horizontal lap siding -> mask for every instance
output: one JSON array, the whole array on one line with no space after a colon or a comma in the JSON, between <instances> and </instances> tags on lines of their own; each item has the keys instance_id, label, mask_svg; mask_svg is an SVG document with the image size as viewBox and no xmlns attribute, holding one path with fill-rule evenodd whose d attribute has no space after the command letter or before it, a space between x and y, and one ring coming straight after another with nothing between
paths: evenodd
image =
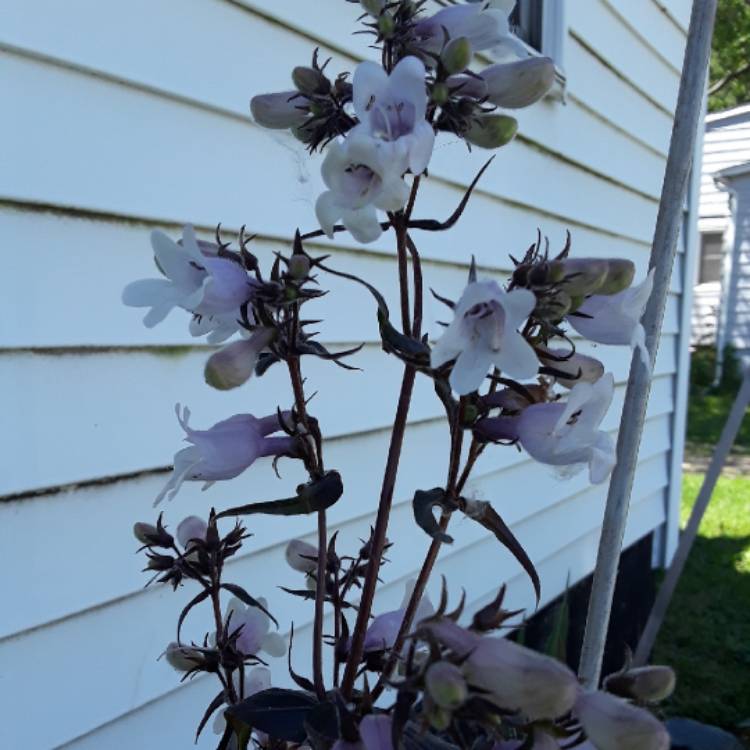
<instances>
[{"instance_id":1,"label":"horizontal lap siding","mask_svg":"<svg viewBox=\"0 0 750 750\"><path fill-rule=\"evenodd\" d=\"M120 306L119 293L126 282L153 274L147 234L154 228L174 234L189 220L207 237L219 221L229 237L246 223L263 261L286 249L293 227L313 228L319 166L292 139L257 128L246 116L251 94L288 86L288 68L308 60L313 45L334 56L335 71L373 54L351 33L358 6L338 0L301 3L297 0L135 0L129 3L27 1L1 11L0 74L13 103L0 123L0 188L0 236L6 249L3 293L0 297L0 381L11 431L4 432L0 478L0 545L28 558L22 574L2 585L13 606L0 621L0 662L14 686L0 745L32 747L126 748L137 734L141 748L189 745L196 715L214 688L207 679L177 687L174 672L156 658L171 635L174 616L190 591L146 590L129 530L134 520L147 517L180 439L172 403L189 403L195 427L203 427L238 411L270 412L290 399L275 370L238 392L213 393L202 383L202 365L212 349L190 337L177 311L153 331L140 326L142 312ZM628 2L591 0L586 15L578 2L569 2L565 55L568 105L547 101L519 113L521 138L497 156L453 233L418 233L427 285L451 298L460 295L472 252L484 274L502 280L509 271L508 253L521 253L540 227L558 249L571 229L575 254L634 259L640 279L646 270L684 44L685 0ZM353 361L363 372L348 373L320 360L304 363L330 460L344 475L348 494L329 513L344 547L353 547L372 523L379 470L385 455L400 367L379 350L372 300L339 278L323 278L332 295L310 305L330 348L366 344ZM584 472L566 482L514 450L493 450L481 458L470 490L501 510L540 569L545 603L593 568L606 487L590 487ZM436 483L434 467L446 463L448 445L438 403L424 378L419 377L395 499L391 556L377 610L398 606L405 584L419 565L429 540L414 532L409 500L415 489ZM679 257L672 282L627 534L630 543L665 522L684 261ZM283 546L290 536L313 537L311 518L254 521L247 554L231 562L230 575L269 600L284 629L296 618L295 667L305 671L311 612L274 589L276 583L300 583L283 564ZM444 550L436 569L477 608L506 579L512 606L533 607L528 581L508 554L471 521L456 521L453 546ZM297 466L282 461L280 481L263 460L239 479L204 493L191 484L165 512L169 524L209 507L283 496L301 478ZM419 216L449 216L486 154L441 137L416 209ZM362 248L342 234L335 244L320 239L312 250L332 253L331 264L372 280L396 310L391 237ZM43 665L61 697L51 721L28 727L30 660ZM623 348L580 346L604 359L619 385L604 428L616 433L630 356ZM446 309L429 298L425 317L433 334ZM187 628L196 639L208 625L196 615ZM283 660L273 662L276 681L285 680ZM76 692L61 688L70 673L76 673ZM86 34L60 34L59 28L85 28ZM468 574L479 567L493 570L487 577ZM507 487L524 487L523 494L509 496Z\"/></svg>"}]
</instances>

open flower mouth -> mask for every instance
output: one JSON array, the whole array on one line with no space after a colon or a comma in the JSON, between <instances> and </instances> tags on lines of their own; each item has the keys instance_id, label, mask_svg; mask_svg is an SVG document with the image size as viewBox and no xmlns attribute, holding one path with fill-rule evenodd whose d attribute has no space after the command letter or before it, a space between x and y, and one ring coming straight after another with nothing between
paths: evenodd
<instances>
[{"instance_id":1,"label":"open flower mouth","mask_svg":"<svg viewBox=\"0 0 750 750\"><path fill-rule=\"evenodd\" d=\"M372 110L372 129L374 137L386 141L393 141L403 136L411 134L414 130L416 118L416 108L412 103L404 101L383 105L379 105L372 101L367 108Z\"/></svg>"}]
</instances>

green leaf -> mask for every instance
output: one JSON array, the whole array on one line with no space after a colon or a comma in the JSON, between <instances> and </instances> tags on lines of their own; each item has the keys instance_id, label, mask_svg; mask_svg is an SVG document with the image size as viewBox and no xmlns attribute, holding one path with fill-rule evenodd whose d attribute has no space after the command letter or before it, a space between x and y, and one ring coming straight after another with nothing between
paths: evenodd
<instances>
[{"instance_id":1,"label":"green leaf","mask_svg":"<svg viewBox=\"0 0 750 750\"><path fill-rule=\"evenodd\" d=\"M568 587L565 591L560 602L555 609L552 625L552 629L547 639L543 651L547 654L556 658L564 663L567 661L567 639L570 621L569 614Z\"/></svg>"}]
</instances>

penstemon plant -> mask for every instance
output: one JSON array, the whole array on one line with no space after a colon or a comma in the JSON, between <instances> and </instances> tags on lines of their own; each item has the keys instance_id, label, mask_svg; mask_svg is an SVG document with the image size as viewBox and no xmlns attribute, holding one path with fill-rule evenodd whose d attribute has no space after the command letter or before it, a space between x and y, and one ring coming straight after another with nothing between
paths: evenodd
<instances>
[{"instance_id":1,"label":"penstemon plant","mask_svg":"<svg viewBox=\"0 0 750 750\"><path fill-rule=\"evenodd\" d=\"M496 635L518 613L503 609L503 592L462 626L463 601L450 612L445 582L437 609L424 593L441 545L452 543L447 527L456 512L483 526L510 550L529 576L539 601L540 580L528 555L491 503L464 494L477 459L489 446L520 446L534 459L568 474L587 465L591 482L605 483L616 461L613 440L599 428L613 397L614 379L599 360L577 353L569 329L594 342L645 348L640 319L651 290L651 278L633 286L635 267L628 259L570 258L571 240L555 255L541 236L514 262L515 270L505 284L479 276L472 259L467 284L456 301L433 293L453 317L435 341L423 331L424 281L414 232L446 232L459 220L488 161L445 221L415 217L420 183L427 178L436 135L444 132L474 148L496 149L513 140L518 124L506 111L534 104L554 83L554 65L548 57L531 57L509 30L513 0L453 4L429 16L420 0L360 0L363 25L382 55L380 64L368 61L330 81L316 51L311 64L292 70L293 90L255 96L250 105L257 125L291 132L312 152L323 152L322 175L326 188L315 204L320 229L295 233L291 248L264 271L243 229L234 250L217 228L215 242L200 241L188 225L177 242L156 231L151 240L161 278L136 281L124 289L124 304L149 308L144 323L154 327L176 306L191 314L190 332L215 344L237 337L210 356L205 367L206 384L221 390L237 388L252 378L285 375L291 386L288 402L260 417L238 413L204 430L191 427L189 408L176 408L189 445L175 454L173 471L155 503L175 497L184 481L214 482L235 478L263 455L300 461L308 478L284 499L251 503L181 520L173 535L161 520L134 526L154 579L178 587L187 579L199 589L178 617L176 639L166 647L164 658L186 678L209 672L220 687L198 724L198 735L211 719L221 748L310 746L316 750L574 747L652 750L669 747L665 729L644 706L665 698L674 687L674 675L668 667L628 668L606 680L603 691L584 692L567 665ZM338 534L328 535L326 511L346 494L343 475L325 464L325 440L304 385L303 360L316 356L343 368L355 350L331 352L315 338L305 306L324 294L319 284L328 274L344 278L371 294L383 351L403 363L403 374L373 528L356 552L340 555ZM432 540L422 566L400 609L373 616L373 602L388 543L388 523L415 378L429 378L445 411L451 449L442 485L413 493L413 520ZM318 545L294 540L287 545L287 563L305 577L307 585L287 592L314 607L310 677L288 670L297 689L272 687L265 657L282 657L288 650L266 601L225 578L225 564L249 538L242 520L255 515L316 515ZM347 231L360 243L373 242L386 232L394 236L400 307L397 322L378 288L307 250L311 240ZM197 642L182 639L183 625L194 606L211 606L215 630ZM475 72L469 68L476 52L491 49L505 60Z\"/></svg>"}]
</instances>

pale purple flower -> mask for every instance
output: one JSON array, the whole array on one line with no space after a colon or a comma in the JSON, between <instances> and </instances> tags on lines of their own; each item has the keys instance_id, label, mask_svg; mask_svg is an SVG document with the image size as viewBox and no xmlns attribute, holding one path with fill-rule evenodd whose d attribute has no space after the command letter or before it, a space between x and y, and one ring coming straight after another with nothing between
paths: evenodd
<instances>
[{"instance_id":1,"label":"pale purple flower","mask_svg":"<svg viewBox=\"0 0 750 750\"><path fill-rule=\"evenodd\" d=\"M144 324L150 328L162 321L174 307L179 307L195 315L190 329L193 336L209 334L209 342L218 343L239 330L239 308L252 297L257 283L238 262L209 253L207 244L197 242L192 226L184 226L181 244L176 243L161 231L152 231L151 238L156 263L165 278L138 280L127 285L123 291L123 303L129 306L151 308L144 318Z\"/></svg>"},{"instance_id":2,"label":"pale purple flower","mask_svg":"<svg viewBox=\"0 0 750 750\"><path fill-rule=\"evenodd\" d=\"M564 466L588 464L591 483L605 482L616 462L615 446L610 435L599 429L601 423L610 406L614 390L614 380L611 373L607 373L593 384L584 382L576 384L571 390L567 400L562 403L533 404L524 409L518 418L517 427L518 438L524 449L537 461L557 466Z\"/></svg>"},{"instance_id":3,"label":"pale purple flower","mask_svg":"<svg viewBox=\"0 0 750 750\"><path fill-rule=\"evenodd\" d=\"M294 539L288 543L285 551L285 555L287 563L293 570L308 574L315 572L317 565L318 549L313 545L301 540Z\"/></svg>"},{"instance_id":4,"label":"pale purple flower","mask_svg":"<svg viewBox=\"0 0 750 750\"><path fill-rule=\"evenodd\" d=\"M237 598L232 598L229 603L226 614L225 619L231 615L229 629L231 633L242 627L236 641L237 649L247 657L263 652L273 657L282 657L286 652L286 644L284 639L279 633L270 631L271 620L262 610L256 607L247 606ZM267 601L263 598L258 598L258 602L266 609Z\"/></svg>"},{"instance_id":5,"label":"pale purple flower","mask_svg":"<svg viewBox=\"0 0 750 750\"><path fill-rule=\"evenodd\" d=\"M583 315L569 314L566 319L577 332L589 340L603 344L616 345L628 345L639 351L643 362L646 367L650 366L649 354L645 342L645 331L640 321L648 302L653 286L654 269L652 269L645 280L640 284L613 295L592 295L575 311Z\"/></svg>"},{"instance_id":6,"label":"pale purple flower","mask_svg":"<svg viewBox=\"0 0 750 750\"><path fill-rule=\"evenodd\" d=\"M177 527L175 535L178 542L185 550L189 545L190 541L194 539L205 540L208 525L204 519L194 515L184 518Z\"/></svg>"},{"instance_id":7,"label":"pale purple flower","mask_svg":"<svg viewBox=\"0 0 750 750\"><path fill-rule=\"evenodd\" d=\"M321 170L323 179L328 189L319 196L315 209L321 227L329 237L333 238L336 221L341 220L343 224L360 243L374 242L382 233L376 209L387 211L398 211L406 204L410 190L402 177L405 166L405 154L401 162L394 164L387 151L379 148L382 143L362 132L358 133L351 132L346 139L329 143Z\"/></svg>"},{"instance_id":8,"label":"pale purple flower","mask_svg":"<svg viewBox=\"0 0 750 750\"><path fill-rule=\"evenodd\" d=\"M383 163L392 165L393 170L402 173L408 168L415 174L420 174L426 169L432 153L435 137L434 130L425 118L427 101L424 64L416 57L411 56L401 59L389 76L380 65L368 60L357 65L353 78L353 105L360 124L354 128L349 137L363 134L374 138L378 145Z\"/></svg>"},{"instance_id":9,"label":"pale purple flower","mask_svg":"<svg viewBox=\"0 0 750 750\"><path fill-rule=\"evenodd\" d=\"M592 743L599 750L668 750L670 743L669 735L664 726L647 710L633 706L622 699L599 691L580 694L575 704L574 712Z\"/></svg>"},{"instance_id":10,"label":"pale purple flower","mask_svg":"<svg viewBox=\"0 0 750 750\"><path fill-rule=\"evenodd\" d=\"M472 3L460 5L452 5L439 11L430 17L422 19L415 24L413 31L418 46L427 52L438 54L444 45L446 31L450 39L461 37L467 38L475 52L513 43L509 20L515 1L504 0L495 7L489 7L484 3ZM527 54L522 44L516 40L514 47L519 53Z\"/></svg>"},{"instance_id":11,"label":"pale purple flower","mask_svg":"<svg viewBox=\"0 0 750 750\"><path fill-rule=\"evenodd\" d=\"M261 353L268 346L275 336L275 330L261 327L254 331L249 337L230 343L210 356L206 363L204 374L206 382L213 387L220 390L228 390L244 384L252 375Z\"/></svg>"},{"instance_id":12,"label":"pale purple flower","mask_svg":"<svg viewBox=\"0 0 750 750\"><path fill-rule=\"evenodd\" d=\"M186 406L181 412L179 403L176 407L177 417L186 434L185 440L193 444L175 453L173 473L155 500L155 505L166 497L171 500L177 493L184 481L204 481L204 490L216 481L230 479L239 475L261 456L276 456L291 452L294 446L294 439L290 437L268 437L273 433L281 430L278 415L274 414L259 419L249 414L239 414L217 423L207 430L195 430L189 426L190 411Z\"/></svg>"},{"instance_id":13,"label":"pale purple flower","mask_svg":"<svg viewBox=\"0 0 750 750\"><path fill-rule=\"evenodd\" d=\"M482 70L479 74L486 85L486 93L488 101L501 107L511 109L524 108L540 100L551 88L555 79L555 64L549 57L529 57L521 60L494 64Z\"/></svg>"},{"instance_id":14,"label":"pale purple flower","mask_svg":"<svg viewBox=\"0 0 750 750\"><path fill-rule=\"evenodd\" d=\"M398 609L376 616L371 622L366 631L364 643L364 653L386 650L393 647L405 615L415 582L411 581L407 583L405 595L401 605ZM434 608L428 596L424 595L420 600L412 622L416 626L421 620L431 616L434 612Z\"/></svg>"},{"instance_id":15,"label":"pale purple flower","mask_svg":"<svg viewBox=\"0 0 750 750\"><path fill-rule=\"evenodd\" d=\"M536 302L535 296L529 290L517 289L509 292L502 290L495 281L473 281L468 284L454 310L454 319L437 342L431 352L431 366L435 369L456 358L450 377L451 388L462 396L478 389L491 367L496 367L511 377L522 379L534 376L538 371L539 363L534 350L517 330L532 311Z\"/></svg>"}]
</instances>

